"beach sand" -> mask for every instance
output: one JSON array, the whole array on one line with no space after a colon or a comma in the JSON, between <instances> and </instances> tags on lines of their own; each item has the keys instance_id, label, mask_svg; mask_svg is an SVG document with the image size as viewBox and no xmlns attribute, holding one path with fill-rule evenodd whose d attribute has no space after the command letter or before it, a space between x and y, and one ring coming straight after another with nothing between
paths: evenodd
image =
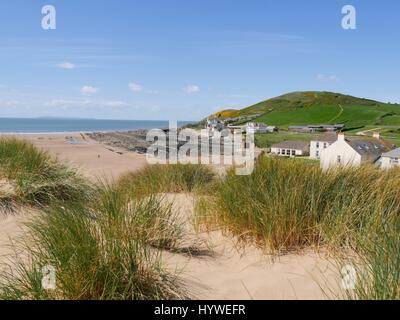
<instances>
[{"instance_id":1,"label":"beach sand","mask_svg":"<svg viewBox=\"0 0 400 320\"><path fill-rule=\"evenodd\" d=\"M172 270L182 270L181 276L185 283L189 292L193 298L210 299L321 299L326 298L321 288L337 292L337 274L332 262L325 255L316 253L311 251L298 254L290 254L278 257L273 257L250 245L246 246L246 250L238 249L233 239L222 235L220 231L193 235L198 239L206 241L212 255L198 256L189 257L183 254L177 254L165 253L163 258L166 266ZM111 180L119 177L125 173L143 168L146 164L145 156L130 152L124 151L97 143L79 134L36 134L17 136L29 140L39 147L47 151L61 160L80 168L81 172L94 181L100 178ZM4 255L10 252L9 246L12 240L24 233L21 228L24 221L31 216L28 211L21 210L26 214L17 214L5 216L0 213L0 264L4 259ZM173 201L175 207L183 217L189 218L193 216L193 200L190 195L167 195L167 200ZM324 285L328 282L329 286Z\"/></svg>"},{"instance_id":2,"label":"beach sand","mask_svg":"<svg viewBox=\"0 0 400 320\"><path fill-rule=\"evenodd\" d=\"M181 254L164 253L164 264L172 270L181 270L181 278L185 280L190 294L197 299L237 300L248 299L260 300L303 299L326 299L339 293L338 285L339 281L334 261L328 258L327 254L322 251L318 253L311 250L298 254L288 254L280 256L270 255L250 244L240 245L232 238L224 235L219 231L197 234L193 230L193 242L203 243L206 254L189 256ZM164 199L174 204L174 207L186 221L192 221L194 214L194 202L191 195L179 194L167 194Z\"/></svg>"},{"instance_id":3,"label":"beach sand","mask_svg":"<svg viewBox=\"0 0 400 320\"><path fill-rule=\"evenodd\" d=\"M50 134L24 135L23 138L30 140L38 147L49 152L60 160L79 168L81 172L89 178L94 179L102 178L100 179L114 180L128 172L137 170L143 168L147 164L145 155L138 154L133 152L129 152L114 147L106 146L88 138L87 136L76 133L71 134L66 133L64 134Z\"/></svg>"}]
</instances>

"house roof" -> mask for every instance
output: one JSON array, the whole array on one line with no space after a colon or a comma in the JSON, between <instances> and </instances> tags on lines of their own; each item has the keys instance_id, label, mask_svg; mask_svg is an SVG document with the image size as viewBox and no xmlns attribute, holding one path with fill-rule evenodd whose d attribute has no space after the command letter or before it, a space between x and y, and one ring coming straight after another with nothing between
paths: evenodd
<instances>
[{"instance_id":1,"label":"house roof","mask_svg":"<svg viewBox=\"0 0 400 320\"><path fill-rule=\"evenodd\" d=\"M314 141L328 142L332 143L336 141L338 137L336 133L324 133L326 134L319 135L315 138L311 140Z\"/></svg>"},{"instance_id":2,"label":"house roof","mask_svg":"<svg viewBox=\"0 0 400 320\"><path fill-rule=\"evenodd\" d=\"M368 160L374 161L379 158L382 154L391 150L392 148L388 143L382 140L374 139L358 139L346 138L346 140L351 147L358 153L363 157Z\"/></svg>"},{"instance_id":3,"label":"house roof","mask_svg":"<svg viewBox=\"0 0 400 320\"><path fill-rule=\"evenodd\" d=\"M332 125L320 124L317 124L313 125L293 125L288 127L288 128L297 129L328 129L332 128L333 129L342 129L346 126L343 124L336 124Z\"/></svg>"},{"instance_id":4,"label":"house roof","mask_svg":"<svg viewBox=\"0 0 400 320\"><path fill-rule=\"evenodd\" d=\"M303 141L285 141L272 145L272 148L281 148L290 149L303 150L309 146L309 142Z\"/></svg>"},{"instance_id":5,"label":"house roof","mask_svg":"<svg viewBox=\"0 0 400 320\"><path fill-rule=\"evenodd\" d=\"M399 158L400 158L400 148L398 148L393 150L382 154L382 157Z\"/></svg>"}]
</instances>

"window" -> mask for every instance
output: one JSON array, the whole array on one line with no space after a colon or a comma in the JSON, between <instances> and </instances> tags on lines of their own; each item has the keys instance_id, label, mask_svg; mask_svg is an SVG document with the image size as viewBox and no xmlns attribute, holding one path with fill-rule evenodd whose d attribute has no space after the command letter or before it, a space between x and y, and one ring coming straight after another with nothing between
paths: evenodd
<instances>
[{"instance_id":1,"label":"window","mask_svg":"<svg viewBox=\"0 0 400 320\"><path fill-rule=\"evenodd\" d=\"M392 161L393 164L399 164L399 158L393 158Z\"/></svg>"},{"instance_id":2,"label":"window","mask_svg":"<svg viewBox=\"0 0 400 320\"><path fill-rule=\"evenodd\" d=\"M288 155L290 155L290 150L287 150L286 153Z\"/></svg>"},{"instance_id":3,"label":"window","mask_svg":"<svg viewBox=\"0 0 400 320\"><path fill-rule=\"evenodd\" d=\"M339 154L337 157L337 163L339 163L340 165L341 161L341 157Z\"/></svg>"},{"instance_id":4,"label":"window","mask_svg":"<svg viewBox=\"0 0 400 320\"><path fill-rule=\"evenodd\" d=\"M284 149L282 149L281 152L282 155L285 155L286 154L286 150Z\"/></svg>"},{"instance_id":5,"label":"window","mask_svg":"<svg viewBox=\"0 0 400 320\"><path fill-rule=\"evenodd\" d=\"M319 158L319 154L320 155L318 150L317 152L316 150L316 158Z\"/></svg>"},{"instance_id":6,"label":"window","mask_svg":"<svg viewBox=\"0 0 400 320\"><path fill-rule=\"evenodd\" d=\"M316 148L319 148L319 142L316 143Z\"/></svg>"},{"instance_id":7,"label":"window","mask_svg":"<svg viewBox=\"0 0 400 320\"><path fill-rule=\"evenodd\" d=\"M327 148L327 143L324 143L323 146L324 149Z\"/></svg>"},{"instance_id":8,"label":"window","mask_svg":"<svg viewBox=\"0 0 400 320\"><path fill-rule=\"evenodd\" d=\"M295 150L292 150L292 156L295 156L296 152L295 154Z\"/></svg>"}]
</instances>

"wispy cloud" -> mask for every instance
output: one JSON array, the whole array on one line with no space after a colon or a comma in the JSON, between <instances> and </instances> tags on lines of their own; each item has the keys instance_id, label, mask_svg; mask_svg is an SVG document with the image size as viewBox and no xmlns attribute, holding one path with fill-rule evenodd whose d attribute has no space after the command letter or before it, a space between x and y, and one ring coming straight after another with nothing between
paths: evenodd
<instances>
[{"instance_id":1,"label":"wispy cloud","mask_svg":"<svg viewBox=\"0 0 400 320\"><path fill-rule=\"evenodd\" d=\"M129 85L128 86L130 91L135 92L142 92L144 91L144 87L142 85L135 83L129 83Z\"/></svg>"},{"instance_id":2,"label":"wispy cloud","mask_svg":"<svg viewBox=\"0 0 400 320\"><path fill-rule=\"evenodd\" d=\"M321 49L321 45L316 43L312 40L300 35L274 33L253 31L231 30L221 30L211 33L205 33L204 35L207 39L215 44L215 48L226 50L232 50L232 53L236 53L242 50L261 50L260 53L271 52L279 52L286 51L304 53L308 53L318 51Z\"/></svg>"},{"instance_id":3,"label":"wispy cloud","mask_svg":"<svg viewBox=\"0 0 400 320\"><path fill-rule=\"evenodd\" d=\"M79 99L55 99L45 103L45 106L52 107L61 107L65 108L72 107L104 107L113 108L126 107L130 106L130 104L124 101L116 100L101 100Z\"/></svg>"},{"instance_id":4,"label":"wispy cloud","mask_svg":"<svg viewBox=\"0 0 400 320\"><path fill-rule=\"evenodd\" d=\"M69 70L74 69L77 67L76 65L70 62L62 62L64 63L57 64L56 67L61 69L65 69Z\"/></svg>"},{"instance_id":5,"label":"wispy cloud","mask_svg":"<svg viewBox=\"0 0 400 320\"><path fill-rule=\"evenodd\" d=\"M11 100L1 101L0 99L0 105L8 107L14 107L23 106L27 105L27 103L19 100Z\"/></svg>"},{"instance_id":6,"label":"wispy cloud","mask_svg":"<svg viewBox=\"0 0 400 320\"><path fill-rule=\"evenodd\" d=\"M318 81L323 82L335 82L339 81L339 79L336 75L332 75L318 74L316 78Z\"/></svg>"},{"instance_id":7,"label":"wispy cloud","mask_svg":"<svg viewBox=\"0 0 400 320\"><path fill-rule=\"evenodd\" d=\"M86 95L89 96L97 93L98 92L98 88L92 86L87 85L83 86L80 90L80 91L82 95Z\"/></svg>"},{"instance_id":8,"label":"wispy cloud","mask_svg":"<svg viewBox=\"0 0 400 320\"><path fill-rule=\"evenodd\" d=\"M193 93L197 93L201 91L201 89L198 85L190 84L186 86L183 89L183 91L190 94Z\"/></svg>"}]
</instances>

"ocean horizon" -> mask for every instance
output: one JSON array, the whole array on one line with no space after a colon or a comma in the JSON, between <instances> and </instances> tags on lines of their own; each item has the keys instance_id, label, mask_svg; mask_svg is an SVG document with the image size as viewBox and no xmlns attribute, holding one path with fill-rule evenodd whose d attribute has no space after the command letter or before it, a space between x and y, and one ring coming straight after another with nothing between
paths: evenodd
<instances>
[{"instance_id":1,"label":"ocean horizon","mask_svg":"<svg viewBox=\"0 0 400 320\"><path fill-rule=\"evenodd\" d=\"M0 133L17 134L55 133L92 132L99 132L122 131L160 129L168 128L169 122L166 120L118 120L96 119L89 119L55 118L0 118ZM179 127L195 122L193 121L178 121L178 125Z\"/></svg>"}]
</instances>

